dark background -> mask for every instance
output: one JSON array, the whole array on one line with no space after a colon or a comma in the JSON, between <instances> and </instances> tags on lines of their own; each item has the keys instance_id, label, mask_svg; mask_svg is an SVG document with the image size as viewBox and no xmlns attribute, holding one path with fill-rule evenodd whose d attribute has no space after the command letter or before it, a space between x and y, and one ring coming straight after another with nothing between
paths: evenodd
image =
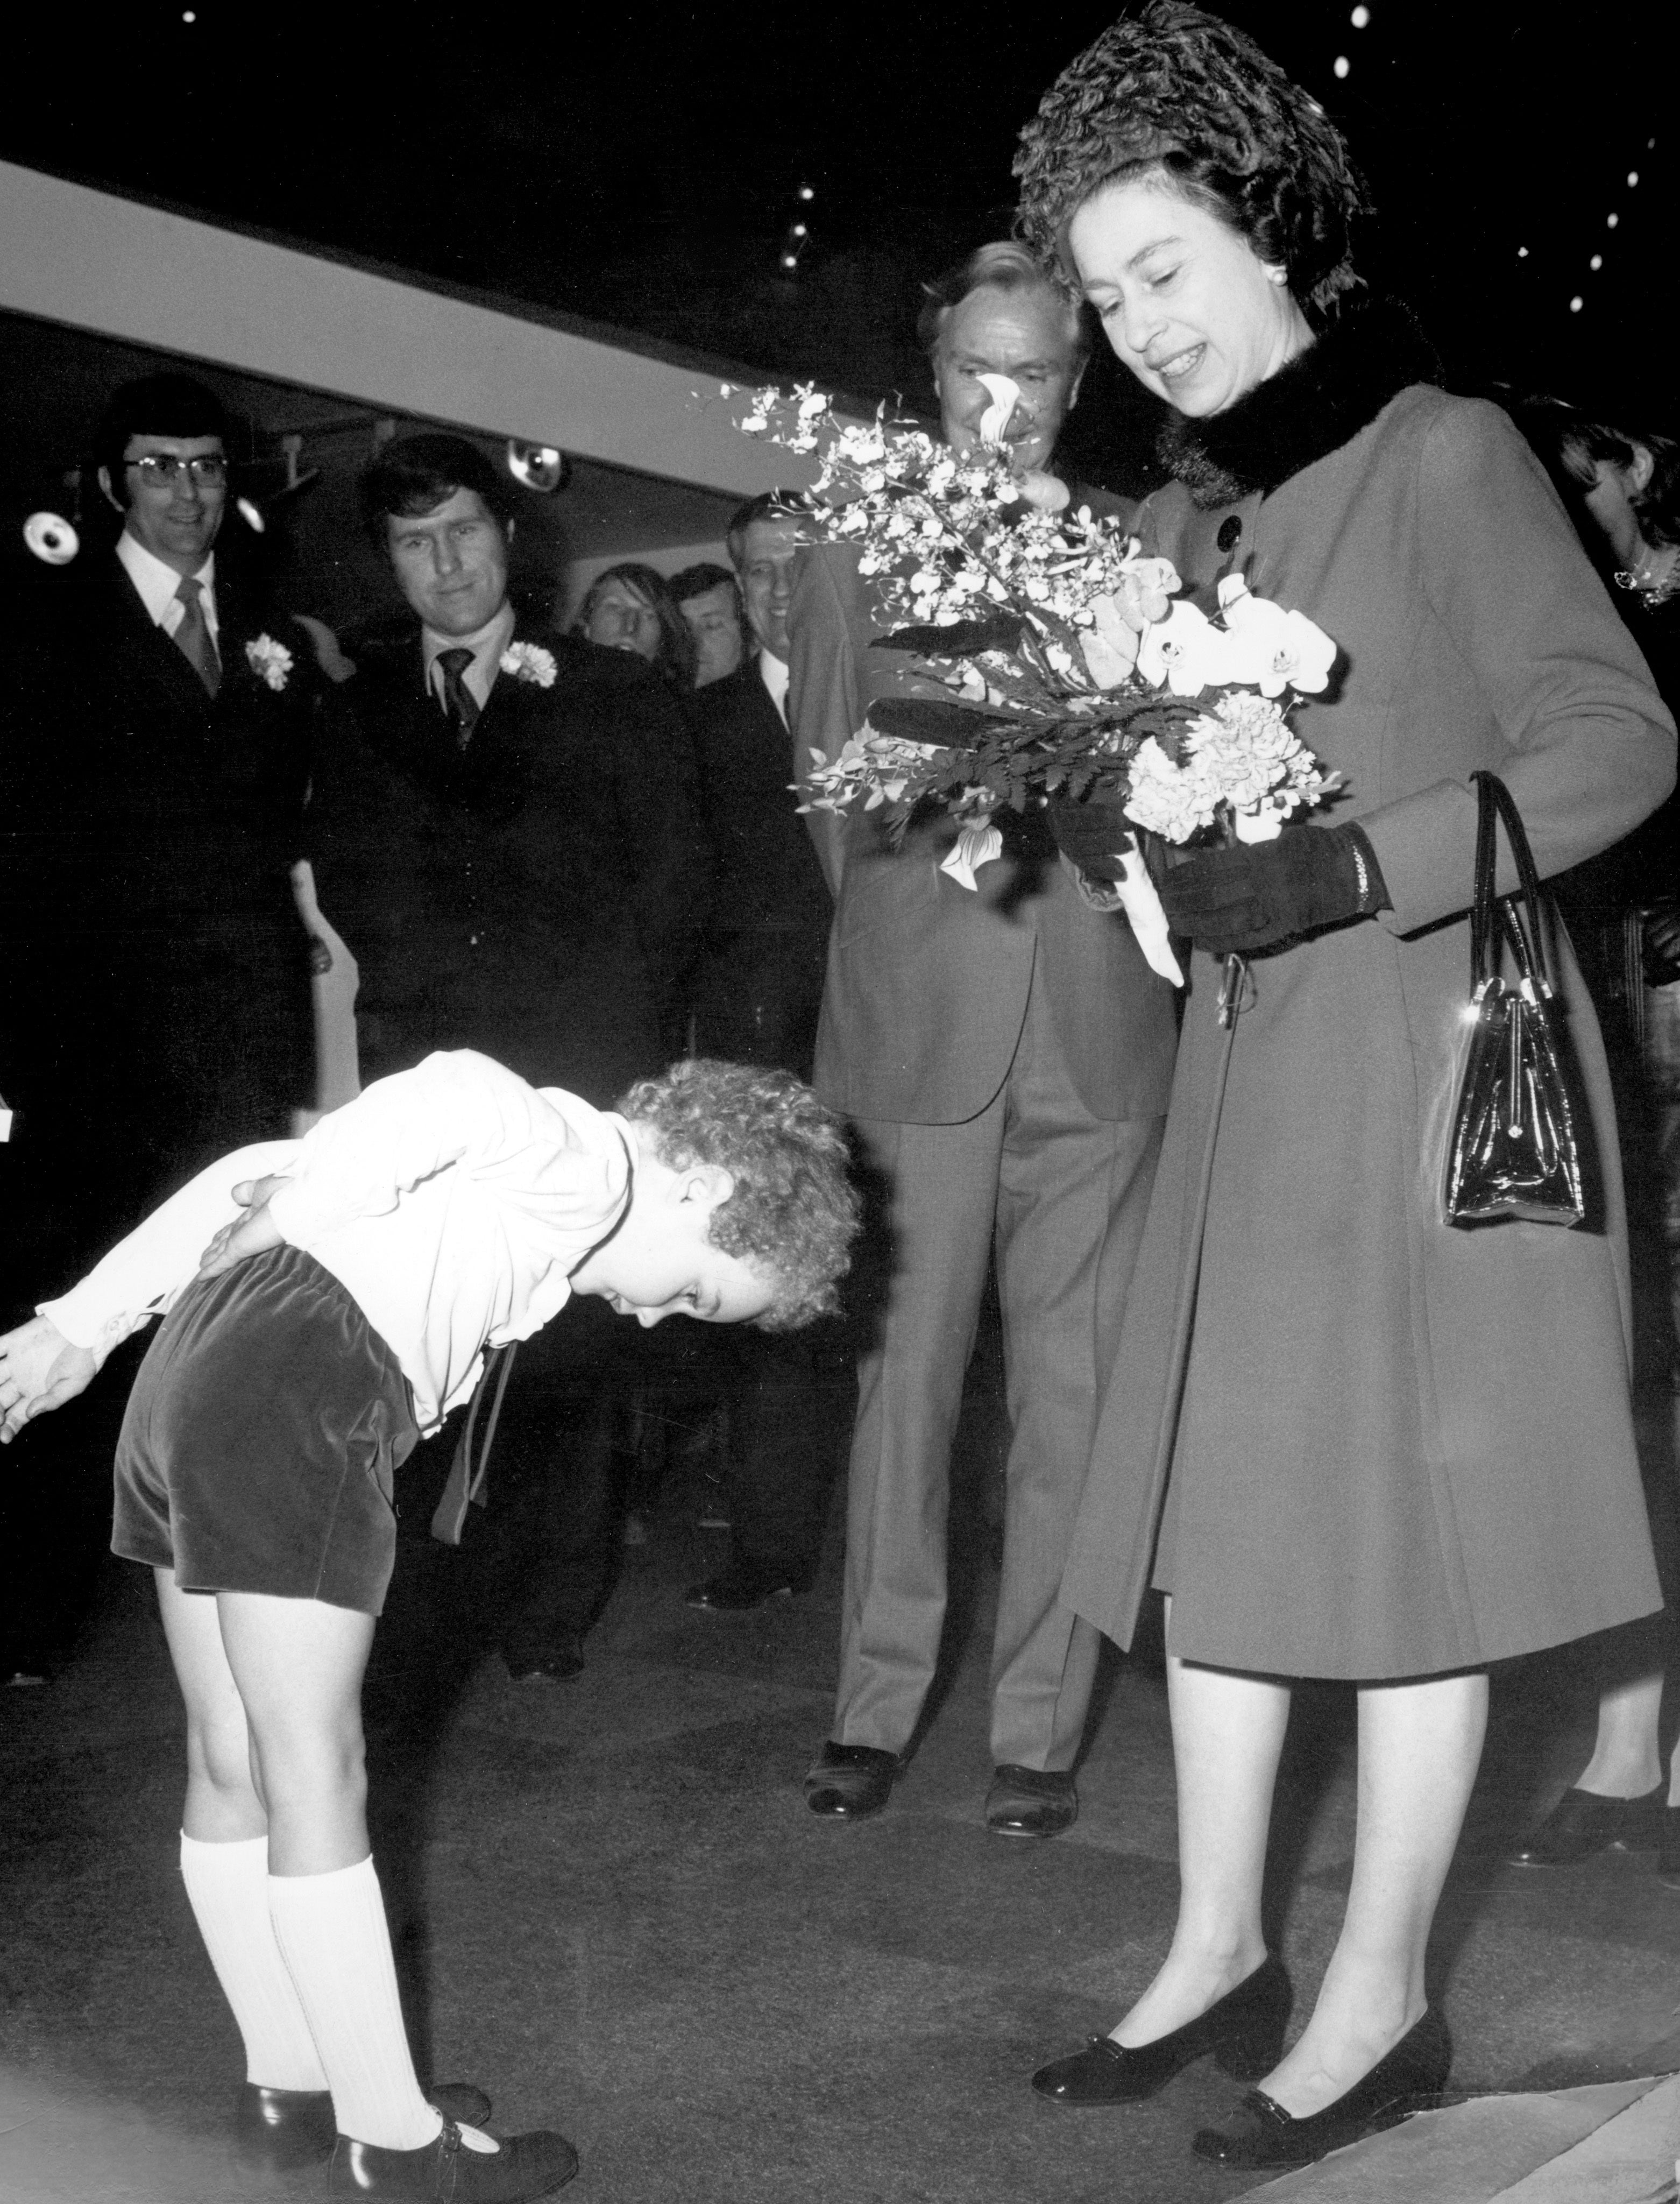
<instances>
[{"instance_id":1,"label":"dark background","mask_svg":"<svg viewBox=\"0 0 1680 2204\"><path fill-rule=\"evenodd\" d=\"M713 9L630 3L510 15L488 7L264 7L201 0L194 11L143 3L114 15L66 6L14 18L0 155L474 287L527 299L782 375L802 374L863 396L929 397L911 335L921 278L1009 224L1013 139L1049 80L1115 12L1103 4ZM1229 0L1224 8L1319 98L1348 136L1380 209L1361 256L1369 274L1417 308L1460 388L1498 378L1557 389L1643 426L1671 424L1674 165L1669 142L1672 9L1374 5L1359 29L1349 5ZM1132 472L1146 442L1133 394L1105 358L1079 413L1082 459ZM790 222L810 223L796 271L779 265Z\"/></svg>"}]
</instances>

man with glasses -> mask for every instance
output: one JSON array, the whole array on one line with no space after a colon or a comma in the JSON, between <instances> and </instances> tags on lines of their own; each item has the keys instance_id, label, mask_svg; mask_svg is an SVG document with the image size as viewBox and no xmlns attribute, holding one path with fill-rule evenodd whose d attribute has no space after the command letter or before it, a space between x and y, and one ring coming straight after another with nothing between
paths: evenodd
<instances>
[{"instance_id":1,"label":"man with glasses","mask_svg":"<svg viewBox=\"0 0 1680 2204\"><path fill-rule=\"evenodd\" d=\"M289 883L313 721L322 689L305 630L267 607L220 541L229 501L227 421L215 394L187 376L162 373L115 391L98 426L94 458L99 492L121 521L114 552L88 551L42 592L13 649L0 841L8 984L0 1013L0 1091L19 1115L12 1141L0 1150L0 1325L28 1314L21 1295L56 1290L177 1185L235 1145L292 1132L293 1114L314 1099L308 945ZM16 1575L0 1665L5 1676L49 1674L73 1638L98 1552L112 1435L96 1429L101 1411L86 1406L33 1437L33 1473L6 1480L0 1501L0 1566Z\"/></svg>"}]
</instances>

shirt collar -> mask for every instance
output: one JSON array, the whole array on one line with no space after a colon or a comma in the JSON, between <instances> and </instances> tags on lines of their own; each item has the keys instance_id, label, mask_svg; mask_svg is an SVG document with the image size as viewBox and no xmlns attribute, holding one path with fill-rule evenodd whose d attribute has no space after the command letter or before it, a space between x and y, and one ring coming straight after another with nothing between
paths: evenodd
<instances>
[{"instance_id":1,"label":"shirt collar","mask_svg":"<svg viewBox=\"0 0 1680 2204\"><path fill-rule=\"evenodd\" d=\"M154 625L162 625L171 605L176 602L181 575L145 548L125 527L117 542L116 554ZM214 613L215 555L213 550L192 578L198 581L210 601L208 612Z\"/></svg>"},{"instance_id":2,"label":"shirt collar","mask_svg":"<svg viewBox=\"0 0 1680 2204\"><path fill-rule=\"evenodd\" d=\"M506 602L481 630L462 636L441 634L422 624L422 637L424 681L429 689L434 688L433 667L441 653L449 649L465 649L472 653L472 662L466 673L467 684L476 691L481 681L486 696L495 677L499 660L512 640L517 620L512 605Z\"/></svg>"},{"instance_id":3,"label":"shirt collar","mask_svg":"<svg viewBox=\"0 0 1680 2204\"><path fill-rule=\"evenodd\" d=\"M787 696L790 681L790 669L788 661L761 649L758 661L759 677L785 724L787 720Z\"/></svg>"}]
</instances>

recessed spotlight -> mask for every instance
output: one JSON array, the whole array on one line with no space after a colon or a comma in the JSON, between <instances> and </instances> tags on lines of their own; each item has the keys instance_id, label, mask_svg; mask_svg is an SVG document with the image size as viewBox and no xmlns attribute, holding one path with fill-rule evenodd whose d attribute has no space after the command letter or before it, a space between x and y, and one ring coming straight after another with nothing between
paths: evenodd
<instances>
[{"instance_id":1,"label":"recessed spotlight","mask_svg":"<svg viewBox=\"0 0 1680 2204\"><path fill-rule=\"evenodd\" d=\"M1370 9L1362 3L1352 9L1350 20L1353 27L1358 29L1367 27L1370 21Z\"/></svg>"},{"instance_id":2,"label":"recessed spotlight","mask_svg":"<svg viewBox=\"0 0 1680 2204\"><path fill-rule=\"evenodd\" d=\"M1345 80L1350 73L1350 62L1346 56L1338 56L1333 64L1333 73L1338 80Z\"/></svg>"},{"instance_id":3,"label":"recessed spotlight","mask_svg":"<svg viewBox=\"0 0 1680 2204\"><path fill-rule=\"evenodd\" d=\"M1527 258L1529 255L1529 249L1525 246L1522 246L1517 248L1517 258Z\"/></svg>"},{"instance_id":4,"label":"recessed spotlight","mask_svg":"<svg viewBox=\"0 0 1680 2204\"><path fill-rule=\"evenodd\" d=\"M1578 294L1570 299L1569 308L1571 313L1578 313L1582 310L1584 303L1583 298Z\"/></svg>"},{"instance_id":5,"label":"recessed spotlight","mask_svg":"<svg viewBox=\"0 0 1680 2204\"><path fill-rule=\"evenodd\" d=\"M1612 212L1606 218L1606 227L1612 229L1618 226L1619 216L1617 212Z\"/></svg>"},{"instance_id":6,"label":"recessed spotlight","mask_svg":"<svg viewBox=\"0 0 1680 2204\"><path fill-rule=\"evenodd\" d=\"M1629 187L1637 187L1640 180L1638 172L1636 170L1629 172L1626 181Z\"/></svg>"},{"instance_id":7,"label":"recessed spotlight","mask_svg":"<svg viewBox=\"0 0 1680 2204\"><path fill-rule=\"evenodd\" d=\"M1603 267L1603 256L1596 253L1591 257L1589 266L1592 270L1596 272Z\"/></svg>"}]
</instances>

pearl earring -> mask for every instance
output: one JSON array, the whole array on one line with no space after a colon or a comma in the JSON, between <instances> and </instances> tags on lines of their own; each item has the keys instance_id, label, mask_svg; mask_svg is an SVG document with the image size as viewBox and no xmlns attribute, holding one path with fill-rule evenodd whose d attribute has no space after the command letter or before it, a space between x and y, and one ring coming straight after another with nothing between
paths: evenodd
<instances>
[{"instance_id":1,"label":"pearl earring","mask_svg":"<svg viewBox=\"0 0 1680 2204\"><path fill-rule=\"evenodd\" d=\"M1281 266L1269 266L1266 270L1269 280L1275 285L1281 286L1288 282L1287 269Z\"/></svg>"}]
</instances>

